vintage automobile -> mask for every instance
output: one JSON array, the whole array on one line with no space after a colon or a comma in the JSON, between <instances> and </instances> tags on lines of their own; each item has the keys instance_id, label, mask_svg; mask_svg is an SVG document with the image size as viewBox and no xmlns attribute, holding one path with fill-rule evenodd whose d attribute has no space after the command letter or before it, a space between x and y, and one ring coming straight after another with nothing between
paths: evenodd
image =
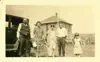
<instances>
[{"instance_id":1,"label":"vintage automobile","mask_svg":"<svg viewBox=\"0 0 100 62\"><path fill-rule=\"evenodd\" d=\"M17 57L18 55L19 42L17 38L17 31L19 24L23 22L23 17L13 16L15 15L10 15L6 14L6 57Z\"/></svg>"}]
</instances>

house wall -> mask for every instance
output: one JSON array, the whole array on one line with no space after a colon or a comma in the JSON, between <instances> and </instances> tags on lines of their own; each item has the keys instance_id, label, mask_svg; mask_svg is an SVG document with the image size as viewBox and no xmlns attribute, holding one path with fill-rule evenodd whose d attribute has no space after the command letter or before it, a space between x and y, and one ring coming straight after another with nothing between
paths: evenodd
<instances>
[{"instance_id":1,"label":"house wall","mask_svg":"<svg viewBox=\"0 0 100 62\"><path fill-rule=\"evenodd\" d=\"M70 41L73 37L72 36L72 25L69 25L68 30L68 37Z\"/></svg>"},{"instance_id":2,"label":"house wall","mask_svg":"<svg viewBox=\"0 0 100 62\"><path fill-rule=\"evenodd\" d=\"M65 23L63 24L66 29L67 29L68 37L69 40L72 39L72 26L68 24ZM54 23L50 24L46 24L42 25L42 27L44 31L45 35L46 33L47 32L50 28L50 27L52 24L55 25L55 29L57 29L58 26L57 23ZM47 29L48 27L48 30Z\"/></svg>"},{"instance_id":3,"label":"house wall","mask_svg":"<svg viewBox=\"0 0 100 62\"><path fill-rule=\"evenodd\" d=\"M42 25L42 28L44 32L44 35L46 35L46 25Z\"/></svg>"},{"instance_id":4,"label":"house wall","mask_svg":"<svg viewBox=\"0 0 100 62\"><path fill-rule=\"evenodd\" d=\"M55 25L56 28L56 24L54 23L52 24L43 24L42 27L43 30L45 35L46 35L47 31L50 29L51 25Z\"/></svg>"},{"instance_id":5,"label":"house wall","mask_svg":"<svg viewBox=\"0 0 100 62\"><path fill-rule=\"evenodd\" d=\"M65 22L65 27L67 30L68 37L67 35L67 37L69 40L72 39L72 25L66 24Z\"/></svg>"}]
</instances>

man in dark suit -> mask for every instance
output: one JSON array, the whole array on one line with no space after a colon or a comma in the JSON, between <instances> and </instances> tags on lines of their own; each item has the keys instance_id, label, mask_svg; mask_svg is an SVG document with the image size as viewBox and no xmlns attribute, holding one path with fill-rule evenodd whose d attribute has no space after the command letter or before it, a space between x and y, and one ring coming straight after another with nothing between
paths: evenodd
<instances>
[{"instance_id":1,"label":"man in dark suit","mask_svg":"<svg viewBox=\"0 0 100 62\"><path fill-rule=\"evenodd\" d=\"M20 56L27 56L25 57L29 56L31 44L30 46L30 30L29 23L29 19L23 19L23 23L20 24L18 29L17 36L19 39L20 40L19 53Z\"/></svg>"}]
</instances>

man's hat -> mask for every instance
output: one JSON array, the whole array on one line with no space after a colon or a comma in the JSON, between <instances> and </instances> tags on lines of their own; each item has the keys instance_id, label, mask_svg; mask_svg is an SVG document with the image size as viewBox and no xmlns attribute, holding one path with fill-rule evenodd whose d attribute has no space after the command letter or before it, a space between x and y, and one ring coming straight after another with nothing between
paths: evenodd
<instances>
[{"instance_id":1,"label":"man's hat","mask_svg":"<svg viewBox=\"0 0 100 62\"><path fill-rule=\"evenodd\" d=\"M79 36L79 33L75 33L75 36Z\"/></svg>"}]
</instances>

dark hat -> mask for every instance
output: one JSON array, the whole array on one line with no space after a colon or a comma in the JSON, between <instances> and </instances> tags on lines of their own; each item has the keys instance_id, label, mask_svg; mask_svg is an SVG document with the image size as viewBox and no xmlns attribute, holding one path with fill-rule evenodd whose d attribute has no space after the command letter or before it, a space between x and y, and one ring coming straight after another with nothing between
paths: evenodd
<instances>
[{"instance_id":1,"label":"dark hat","mask_svg":"<svg viewBox=\"0 0 100 62\"><path fill-rule=\"evenodd\" d=\"M79 36L79 33L75 33L75 36Z\"/></svg>"},{"instance_id":2,"label":"dark hat","mask_svg":"<svg viewBox=\"0 0 100 62\"><path fill-rule=\"evenodd\" d=\"M40 21L37 21L35 25L37 26L38 23L42 24L41 23Z\"/></svg>"}]
</instances>

